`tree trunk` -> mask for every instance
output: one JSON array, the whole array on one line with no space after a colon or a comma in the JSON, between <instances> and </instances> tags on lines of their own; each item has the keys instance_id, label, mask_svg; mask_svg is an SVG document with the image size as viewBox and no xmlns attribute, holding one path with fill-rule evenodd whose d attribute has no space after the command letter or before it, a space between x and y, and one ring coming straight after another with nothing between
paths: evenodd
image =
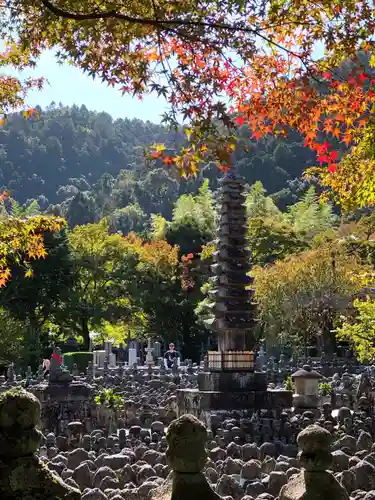
<instances>
[{"instance_id":1,"label":"tree trunk","mask_svg":"<svg viewBox=\"0 0 375 500\"><path fill-rule=\"evenodd\" d=\"M25 354L23 357L25 364L25 369L27 366L31 366L32 370L36 371L38 367L41 362L41 354L39 332L39 326L36 317L32 316L30 318L30 322L27 334L24 339L24 344Z\"/></svg>"},{"instance_id":2,"label":"tree trunk","mask_svg":"<svg viewBox=\"0 0 375 500\"><path fill-rule=\"evenodd\" d=\"M329 310L323 314L323 318L322 333L324 349L325 354L331 356L335 353L337 349L335 332L332 332L333 328L333 320Z\"/></svg>"},{"instance_id":3,"label":"tree trunk","mask_svg":"<svg viewBox=\"0 0 375 500\"><path fill-rule=\"evenodd\" d=\"M88 351L90 347L90 343L89 332L88 322L87 318L81 318L81 323L83 342L83 346L85 351Z\"/></svg>"}]
</instances>

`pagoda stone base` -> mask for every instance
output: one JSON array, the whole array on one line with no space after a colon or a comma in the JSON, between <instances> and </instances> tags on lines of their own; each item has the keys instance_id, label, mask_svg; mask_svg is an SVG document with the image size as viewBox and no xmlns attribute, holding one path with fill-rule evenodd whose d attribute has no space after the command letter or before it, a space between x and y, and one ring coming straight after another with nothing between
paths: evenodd
<instances>
[{"instance_id":1,"label":"pagoda stone base","mask_svg":"<svg viewBox=\"0 0 375 500\"><path fill-rule=\"evenodd\" d=\"M238 371L234 372L226 371L222 371L218 372L204 372L198 374L198 387L200 391L239 392L248 392L250 391L263 392L267 390L267 376L265 372L260 372Z\"/></svg>"},{"instance_id":2,"label":"pagoda stone base","mask_svg":"<svg viewBox=\"0 0 375 500\"><path fill-rule=\"evenodd\" d=\"M198 389L187 389L179 390L177 395L178 401L179 415L191 413L199 417L204 413L212 411L230 410L249 410L270 409L281 410L285 408L291 408L293 405L293 391L271 390L267 389L266 377L266 373L262 372L246 372L208 372L200 373L198 377Z\"/></svg>"},{"instance_id":3,"label":"pagoda stone base","mask_svg":"<svg viewBox=\"0 0 375 500\"><path fill-rule=\"evenodd\" d=\"M263 391L239 392L201 391L198 389L186 389L179 390L177 395L178 401L179 415L190 413L199 417L204 412L227 410L247 410L272 409L279 410L292 407L292 391L269 390Z\"/></svg>"}]
</instances>

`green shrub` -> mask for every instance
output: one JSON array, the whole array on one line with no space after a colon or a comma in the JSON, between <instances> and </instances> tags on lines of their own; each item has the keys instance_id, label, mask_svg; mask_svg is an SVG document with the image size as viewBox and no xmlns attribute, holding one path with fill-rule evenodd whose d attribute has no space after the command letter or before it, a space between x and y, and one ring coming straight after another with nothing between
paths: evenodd
<instances>
[{"instance_id":1,"label":"green shrub","mask_svg":"<svg viewBox=\"0 0 375 500\"><path fill-rule=\"evenodd\" d=\"M90 361L93 362L93 352L71 352L69 353L65 353L63 357L63 364L71 371L73 368L73 364L76 363L79 370L82 373L86 372L86 370Z\"/></svg>"},{"instance_id":2,"label":"green shrub","mask_svg":"<svg viewBox=\"0 0 375 500\"><path fill-rule=\"evenodd\" d=\"M293 391L293 382L291 377L289 376L288 376L285 381L285 389L289 391Z\"/></svg>"},{"instance_id":3,"label":"green shrub","mask_svg":"<svg viewBox=\"0 0 375 500\"><path fill-rule=\"evenodd\" d=\"M103 389L95 396L95 401L97 405L103 404L109 408L115 410L119 410L123 409L124 405L124 401L121 395L117 394L111 389Z\"/></svg>"},{"instance_id":4,"label":"green shrub","mask_svg":"<svg viewBox=\"0 0 375 500\"><path fill-rule=\"evenodd\" d=\"M330 383L326 383L324 382L319 384L319 392L321 396L330 396L332 393L332 386Z\"/></svg>"}]
</instances>

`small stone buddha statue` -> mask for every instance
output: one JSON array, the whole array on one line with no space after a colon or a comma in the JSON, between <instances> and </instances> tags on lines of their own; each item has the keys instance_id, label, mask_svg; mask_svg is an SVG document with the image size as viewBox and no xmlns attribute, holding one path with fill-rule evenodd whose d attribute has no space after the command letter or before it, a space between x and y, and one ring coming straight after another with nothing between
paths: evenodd
<instances>
[{"instance_id":1,"label":"small stone buddha statue","mask_svg":"<svg viewBox=\"0 0 375 500\"><path fill-rule=\"evenodd\" d=\"M171 423L167 431L166 438L168 445L166 452L166 458L168 464L172 470L164 485L151 492L151 499L156 500L188 499L193 498L195 500L219 500L222 498L214 492L208 483L202 471L206 463L207 459L206 445L207 439L207 431L204 425L192 415L187 414L182 416Z\"/></svg>"}]
</instances>

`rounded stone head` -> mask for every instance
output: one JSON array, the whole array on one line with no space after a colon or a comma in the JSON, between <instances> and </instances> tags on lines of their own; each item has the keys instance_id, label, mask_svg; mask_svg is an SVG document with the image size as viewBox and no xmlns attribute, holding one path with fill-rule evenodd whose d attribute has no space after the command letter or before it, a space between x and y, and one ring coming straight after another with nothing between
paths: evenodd
<instances>
[{"instance_id":1,"label":"rounded stone head","mask_svg":"<svg viewBox=\"0 0 375 500\"><path fill-rule=\"evenodd\" d=\"M297 443L300 451L299 454L299 458L301 466L308 471L323 471L331 465L332 461L332 457L330 449L331 441L332 438L330 432L323 428L317 425L310 425L300 432L297 438Z\"/></svg>"},{"instance_id":2,"label":"rounded stone head","mask_svg":"<svg viewBox=\"0 0 375 500\"><path fill-rule=\"evenodd\" d=\"M41 408L38 399L30 393L22 389L15 388L0 395L0 456L15 457L21 457L31 455L37 450L42 436L40 431L35 428L40 424L40 418Z\"/></svg>"},{"instance_id":3,"label":"rounded stone head","mask_svg":"<svg viewBox=\"0 0 375 500\"><path fill-rule=\"evenodd\" d=\"M3 430L13 427L17 427L21 430L36 426L40 423L40 418L41 408L38 399L30 393L22 389L17 388L8 391L0 395L0 428Z\"/></svg>"},{"instance_id":4,"label":"rounded stone head","mask_svg":"<svg viewBox=\"0 0 375 500\"><path fill-rule=\"evenodd\" d=\"M207 441L207 431L204 425L196 418L192 415L184 415L173 421L168 428L166 436L168 447L166 451L167 462L173 471L181 473L200 473L206 464L207 456L205 445Z\"/></svg>"}]
</instances>

